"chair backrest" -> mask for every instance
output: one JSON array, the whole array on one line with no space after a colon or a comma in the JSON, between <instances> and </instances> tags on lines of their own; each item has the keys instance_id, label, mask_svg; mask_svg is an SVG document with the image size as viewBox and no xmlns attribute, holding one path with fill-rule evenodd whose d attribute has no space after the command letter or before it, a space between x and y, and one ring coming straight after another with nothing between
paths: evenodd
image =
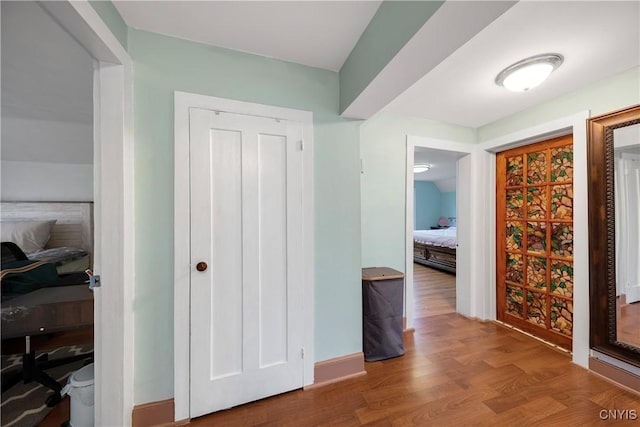
<instances>
[{"instance_id":1,"label":"chair backrest","mask_svg":"<svg viewBox=\"0 0 640 427\"><path fill-rule=\"evenodd\" d=\"M3 265L10 262L17 261L28 260L28 257L24 253L15 243L11 242L1 242L1 264Z\"/></svg>"}]
</instances>

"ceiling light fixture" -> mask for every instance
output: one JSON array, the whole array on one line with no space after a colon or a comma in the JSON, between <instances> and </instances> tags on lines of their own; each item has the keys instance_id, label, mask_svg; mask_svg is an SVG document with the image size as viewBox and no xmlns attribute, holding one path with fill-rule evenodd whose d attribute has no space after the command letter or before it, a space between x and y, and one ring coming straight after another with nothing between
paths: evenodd
<instances>
[{"instance_id":1,"label":"ceiling light fixture","mask_svg":"<svg viewBox=\"0 0 640 427\"><path fill-rule=\"evenodd\" d=\"M562 64L564 59L562 55L553 53L551 54L543 54L530 57L517 62L502 70L496 77L495 82L497 85L502 86L511 91L518 92L527 91L539 85L556 69Z\"/></svg>"},{"instance_id":2,"label":"ceiling light fixture","mask_svg":"<svg viewBox=\"0 0 640 427\"><path fill-rule=\"evenodd\" d=\"M415 173L420 173L424 172L428 170L433 166L429 164L416 164L415 166L414 164L413 171Z\"/></svg>"}]
</instances>

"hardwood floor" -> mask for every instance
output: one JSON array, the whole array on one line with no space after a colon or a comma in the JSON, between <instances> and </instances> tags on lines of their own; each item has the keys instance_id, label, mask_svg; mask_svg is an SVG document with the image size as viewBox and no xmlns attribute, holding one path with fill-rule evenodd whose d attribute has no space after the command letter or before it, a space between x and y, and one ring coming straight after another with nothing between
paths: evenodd
<instances>
[{"instance_id":1,"label":"hardwood floor","mask_svg":"<svg viewBox=\"0 0 640 427\"><path fill-rule=\"evenodd\" d=\"M456 275L414 263L414 318L421 318L423 317L456 312Z\"/></svg>"},{"instance_id":2,"label":"hardwood floor","mask_svg":"<svg viewBox=\"0 0 640 427\"><path fill-rule=\"evenodd\" d=\"M367 375L315 389L292 392L192 420L192 426L253 426L257 425L298 426L336 425L343 426L378 425L400 426L421 425L446 426L482 426L537 425L548 426L589 425L599 424L601 410L635 410L640 417L640 397L616 387L570 362L569 356L520 333L491 322L483 323L452 313L425 317L415 320L416 332L405 335L406 355L397 358L366 364ZM637 420L608 420L605 425L637 425Z\"/></svg>"},{"instance_id":3,"label":"hardwood floor","mask_svg":"<svg viewBox=\"0 0 640 427\"><path fill-rule=\"evenodd\" d=\"M617 302L616 312L617 318L617 336L618 340L627 343L637 346L640 346L640 329L638 325L640 325L640 302L636 302L631 304L626 303L624 296L621 296Z\"/></svg>"},{"instance_id":4,"label":"hardwood floor","mask_svg":"<svg viewBox=\"0 0 640 427\"><path fill-rule=\"evenodd\" d=\"M61 402L54 408L49 413L38 425L38 427L61 427L62 424L69 421L70 417L70 396L65 396Z\"/></svg>"},{"instance_id":5,"label":"hardwood floor","mask_svg":"<svg viewBox=\"0 0 640 427\"><path fill-rule=\"evenodd\" d=\"M349 426L374 425L387 426L545 426L637 425L639 418L632 420L633 410L640 418L640 396L623 390L571 363L570 356L525 335L491 322L480 322L455 314L455 276L418 265L414 270L416 320L414 333L405 334L405 356L365 364L367 375L311 390L298 390L192 420L190 425L196 426ZM600 420L602 410L627 410L627 419ZM62 416L46 426L55 426Z\"/></svg>"}]
</instances>

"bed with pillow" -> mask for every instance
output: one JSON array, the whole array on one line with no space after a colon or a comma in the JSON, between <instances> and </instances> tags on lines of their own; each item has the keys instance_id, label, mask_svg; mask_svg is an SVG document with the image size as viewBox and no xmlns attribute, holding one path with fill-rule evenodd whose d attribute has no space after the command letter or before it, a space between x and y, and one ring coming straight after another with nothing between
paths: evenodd
<instances>
[{"instance_id":1,"label":"bed with pillow","mask_svg":"<svg viewBox=\"0 0 640 427\"><path fill-rule=\"evenodd\" d=\"M36 381L54 391L46 400L48 407L60 402L62 385L53 377L47 376L46 370L57 366L92 357L92 353L50 360L46 357L39 357L30 345L32 336L49 335L73 330L88 329L93 326L93 294L87 286L88 277L84 270L92 265L93 240L92 203L1 202L0 228L2 255L2 268L0 272L1 294L0 320L4 347L7 339L24 339L24 350L21 367L2 371L2 393L21 381ZM78 335L72 335L68 344L82 344L90 332L83 332Z\"/></svg>"},{"instance_id":2,"label":"bed with pillow","mask_svg":"<svg viewBox=\"0 0 640 427\"><path fill-rule=\"evenodd\" d=\"M59 274L81 271L92 268L93 239L92 202L1 202L0 229L1 241L15 243L27 256L29 260L41 261L54 264Z\"/></svg>"},{"instance_id":3,"label":"bed with pillow","mask_svg":"<svg viewBox=\"0 0 640 427\"><path fill-rule=\"evenodd\" d=\"M456 226L446 228L426 230L414 230L414 262L454 273L456 272L456 261L457 231Z\"/></svg>"}]
</instances>

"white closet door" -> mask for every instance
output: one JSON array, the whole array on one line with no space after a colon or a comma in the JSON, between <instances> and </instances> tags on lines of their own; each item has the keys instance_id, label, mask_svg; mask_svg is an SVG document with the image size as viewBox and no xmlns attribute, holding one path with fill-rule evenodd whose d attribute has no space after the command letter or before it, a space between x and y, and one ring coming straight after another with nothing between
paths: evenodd
<instances>
[{"instance_id":1,"label":"white closet door","mask_svg":"<svg viewBox=\"0 0 640 427\"><path fill-rule=\"evenodd\" d=\"M190 109L190 186L191 204L191 318L190 360L191 364L190 415L194 417L302 387L303 383L302 242L302 125L296 122L198 109Z\"/></svg>"}]
</instances>

